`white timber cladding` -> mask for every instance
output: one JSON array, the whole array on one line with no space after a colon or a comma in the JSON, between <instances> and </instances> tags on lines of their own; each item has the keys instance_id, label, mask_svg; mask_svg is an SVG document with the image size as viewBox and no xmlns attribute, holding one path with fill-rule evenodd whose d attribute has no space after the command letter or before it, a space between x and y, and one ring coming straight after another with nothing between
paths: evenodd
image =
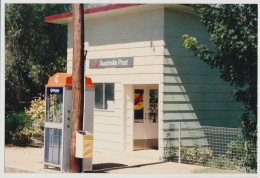
<instances>
[{"instance_id":1,"label":"white timber cladding","mask_svg":"<svg viewBox=\"0 0 260 178\"><path fill-rule=\"evenodd\" d=\"M164 39L165 43L164 56L164 83L163 90L163 128L165 129L162 136L163 148L167 145L178 145L178 132L170 132L166 129L172 126L178 126L179 122L182 122L182 128L189 127L211 126L228 127L237 127L237 119L240 113L240 104L231 101L231 97L230 92L232 88L220 78L218 70L212 69L198 58L194 57L193 53L189 53L183 46L181 39L182 35L187 34L190 36L196 37L199 42L208 44L210 48L209 37L207 32L200 23L198 18L193 14L175 10L170 8L165 8L164 25ZM183 140L182 145L192 146L193 143L208 144L206 140L202 139L204 133L193 133L182 131ZM171 143L168 142L170 138Z\"/></svg>"},{"instance_id":2,"label":"white timber cladding","mask_svg":"<svg viewBox=\"0 0 260 178\"><path fill-rule=\"evenodd\" d=\"M132 107L134 103L133 96L134 90L133 85L125 85L124 88L125 89L124 96L124 103L125 101L124 108L124 125L123 129L124 145L124 151L127 152L131 152L133 149L133 126L133 119L134 108Z\"/></svg>"},{"instance_id":3,"label":"white timber cladding","mask_svg":"<svg viewBox=\"0 0 260 178\"><path fill-rule=\"evenodd\" d=\"M129 123L129 119L132 115L133 109L129 108L125 108L127 102L131 102L125 95L132 91L131 87L126 89L125 84L159 84L163 82L163 71L165 44L163 38L164 32L163 23L164 10L160 5L158 8L139 12L85 20L85 49L88 50L85 66L85 74L92 79L93 83L115 83L115 106L114 110L94 110L94 150L119 153L125 150L131 151L130 149L132 144L131 135L132 123ZM112 58L118 57L134 57L134 67L130 68L115 68L93 69L89 69L89 59ZM68 28L67 72L72 73L73 40L72 31L73 33L72 23L68 23ZM159 112L160 118L163 114ZM125 146L126 142L130 146Z\"/></svg>"}]
</instances>

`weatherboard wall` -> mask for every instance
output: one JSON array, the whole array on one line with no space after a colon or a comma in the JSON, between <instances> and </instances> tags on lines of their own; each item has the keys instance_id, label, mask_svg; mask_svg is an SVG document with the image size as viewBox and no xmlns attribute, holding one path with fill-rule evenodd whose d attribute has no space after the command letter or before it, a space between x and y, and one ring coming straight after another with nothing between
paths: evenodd
<instances>
[{"instance_id":1,"label":"weatherboard wall","mask_svg":"<svg viewBox=\"0 0 260 178\"><path fill-rule=\"evenodd\" d=\"M238 127L238 117L240 113L241 104L231 101L231 88L229 84L220 79L220 74L217 69L212 69L198 58L193 56L193 53L188 52L183 46L181 39L182 35L187 34L196 37L199 42L209 44L209 37L206 30L200 23L198 19L193 12L188 13L181 11L177 11L166 7L164 17L164 39L165 43L164 56L163 111L163 138L162 136L163 147L171 145L178 146L178 131L168 131L172 128L178 128L179 121L181 124L181 128L206 126L229 127ZM182 131L182 145L190 146L194 143L207 145L207 141L203 137L203 133L196 133L189 131Z\"/></svg>"},{"instance_id":2,"label":"weatherboard wall","mask_svg":"<svg viewBox=\"0 0 260 178\"><path fill-rule=\"evenodd\" d=\"M231 87L220 78L220 74L216 69L212 69L198 58L184 48L181 40L182 34L188 34L195 37L201 42L209 43L209 37L206 30L200 23L198 18L192 12L188 12L187 7L177 6L170 8L165 8L160 7L150 10L106 16L105 18L95 18L85 20L85 47L88 51L85 67L86 75L92 78L93 83L115 83L115 106L113 110L94 110L94 150L103 151L115 152L119 153L129 149L125 144L132 142L131 133L131 111L125 111L129 108L127 103L131 103L131 98L127 98L126 95L132 92L132 85L141 84L158 84L159 88L159 147L160 155L163 155L164 149L169 143L175 145L177 144L178 133L174 131L169 132L169 128L173 127L177 127L179 122L183 123L181 128L207 126L230 127L237 127L239 123L237 119L240 113L240 104L231 101ZM101 58L117 58L120 57L134 57L134 67L126 68L117 68L89 69L89 60ZM200 131L196 133L183 131L183 145L190 145L197 143L208 144ZM68 29L67 72L72 73L72 47L73 41L72 30L72 23L68 23Z\"/></svg>"},{"instance_id":3,"label":"weatherboard wall","mask_svg":"<svg viewBox=\"0 0 260 178\"><path fill-rule=\"evenodd\" d=\"M94 110L94 150L119 153L125 151L124 142L131 142L131 136L125 138L125 124L130 123L124 121L124 118L129 118L124 115L124 99L125 84L158 84L163 82L163 62L164 56L163 25L163 17L164 13L162 8L158 8L152 10L126 14L120 14L113 16L109 16L102 18L89 19L85 21L85 47L88 51L85 68L87 76L92 78L93 83L115 83L115 106L113 110ZM134 67L124 68L115 68L93 69L89 68L89 59L112 58L117 58L119 57L134 57ZM72 73L72 37L72 25L70 22L68 29L67 72Z\"/></svg>"}]
</instances>

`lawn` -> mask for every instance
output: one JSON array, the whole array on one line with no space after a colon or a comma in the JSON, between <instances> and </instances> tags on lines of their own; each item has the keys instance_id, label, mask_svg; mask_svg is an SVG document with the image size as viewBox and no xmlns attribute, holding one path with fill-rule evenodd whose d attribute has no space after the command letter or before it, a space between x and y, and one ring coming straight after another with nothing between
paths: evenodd
<instances>
[{"instance_id":1,"label":"lawn","mask_svg":"<svg viewBox=\"0 0 260 178\"><path fill-rule=\"evenodd\" d=\"M243 174L243 172L239 172L234 170L226 170L214 168L205 168L207 169L202 169L194 170L193 173L220 173L235 174Z\"/></svg>"}]
</instances>

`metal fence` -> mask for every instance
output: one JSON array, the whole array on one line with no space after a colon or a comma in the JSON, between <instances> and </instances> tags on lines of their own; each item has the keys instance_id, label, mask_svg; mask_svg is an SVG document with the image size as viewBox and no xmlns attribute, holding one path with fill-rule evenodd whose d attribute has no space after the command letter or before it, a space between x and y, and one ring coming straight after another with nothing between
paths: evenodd
<instances>
[{"instance_id":1,"label":"metal fence","mask_svg":"<svg viewBox=\"0 0 260 178\"><path fill-rule=\"evenodd\" d=\"M169 136L174 132L175 138L173 139L168 137L166 147L166 156L168 160L181 163L197 165L222 169L234 170L242 172L256 172L257 164L257 154L256 141L245 139L244 135L239 128L212 127L208 126L202 126L198 128L182 128L180 123L172 125L171 129L168 129L167 135ZM179 143L171 145L170 142L174 140ZM190 144L187 144L187 140L189 140Z\"/></svg>"}]
</instances>

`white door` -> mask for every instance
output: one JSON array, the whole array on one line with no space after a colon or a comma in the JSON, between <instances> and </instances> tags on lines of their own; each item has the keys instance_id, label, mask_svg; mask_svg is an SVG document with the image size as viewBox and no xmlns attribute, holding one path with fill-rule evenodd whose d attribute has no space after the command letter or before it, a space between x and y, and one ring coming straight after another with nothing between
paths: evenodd
<instances>
[{"instance_id":1,"label":"white door","mask_svg":"<svg viewBox=\"0 0 260 178\"><path fill-rule=\"evenodd\" d=\"M134 90L134 131L133 136L134 146L134 150L147 149L158 149L158 88L155 84L155 86L149 86L135 87Z\"/></svg>"}]
</instances>

